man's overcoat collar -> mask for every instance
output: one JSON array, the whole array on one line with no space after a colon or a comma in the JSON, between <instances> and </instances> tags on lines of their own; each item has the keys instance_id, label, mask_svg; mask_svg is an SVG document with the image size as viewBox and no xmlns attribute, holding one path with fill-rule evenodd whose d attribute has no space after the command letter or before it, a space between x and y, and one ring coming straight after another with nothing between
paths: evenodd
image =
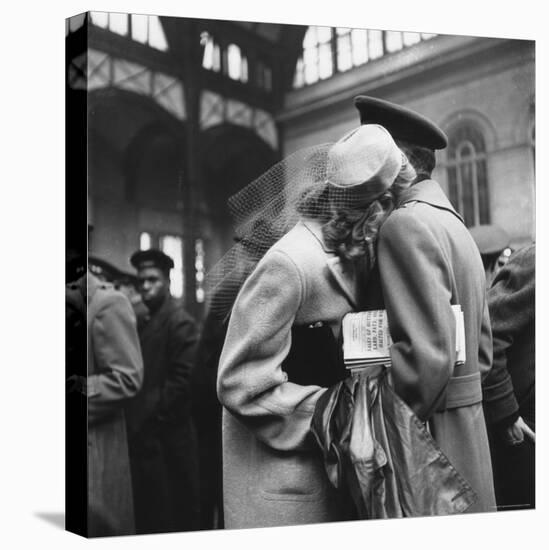
<instances>
[{"instance_id":1,"label":"man's overcoat collar","mask_svg":"<svg viewBox=\"0 0 549 550\"><path fill-rule=\"evenodd\" d=\"M430 178L419 182L411 186L400 195L397 206L399 208L408 203L415 202L420 202L428 204L434 207L446 210L450 212L463 222L463 218L454 208L438 183Z\"/></svg>"}]
</instances>

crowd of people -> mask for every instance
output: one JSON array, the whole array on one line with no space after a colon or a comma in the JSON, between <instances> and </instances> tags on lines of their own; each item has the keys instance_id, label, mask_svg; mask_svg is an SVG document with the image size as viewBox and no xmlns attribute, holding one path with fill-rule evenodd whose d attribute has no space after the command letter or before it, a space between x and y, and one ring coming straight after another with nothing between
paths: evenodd
<instances>
[{"instance_id":1,"label":"crowd of people","mask_svg":"<svg viewBox=\"0 0 549 550\"><path fill-rule=\"evenodd\" d=\"M252 232L238 234L237 250L246 250L245 272L222 271L215 291L231 298L222 315L208 314L200 330L179 301L170 296L171 257L156 249L138 251L131 257L144 310L134 312L127 297L89 272L70 284L70 313L87 305L88 379L81 385L89 403L89 536L318 523L371 517L380 491L379 479L395 475L393 517L409 515L407 484L395 461L375 459L375 472L360 480L352 468L363 435L356 430L336 440L332 427L319 436L333 410L335 393L358 404L359 400L341 361L341 321L348 312L385 309L392 341L389 384L445 464L440 485L419 488L425 502L443 502L430 513L486 512L535 507L535 305L535 244L515 251L502 266L490 248L490 262L484 261L473 236L432 175L436 151L447 146L446 136L433 122L406 107L362 95L355 99L361 124L329 147L310 149L276 166L265 176L271 187L245 224ZM455 304L464 312L465 359L456 363ZM393 439L391 453L403 464L418 463L415 451ZM362 508L356 509L353 484L360 487ZM379 433L370 440L389 456ZM370 381L367 371L355 375ZM348 418L334 420L340 428ZM265 189L256 182L252 190Z\"/></svg>"}]
</instances>

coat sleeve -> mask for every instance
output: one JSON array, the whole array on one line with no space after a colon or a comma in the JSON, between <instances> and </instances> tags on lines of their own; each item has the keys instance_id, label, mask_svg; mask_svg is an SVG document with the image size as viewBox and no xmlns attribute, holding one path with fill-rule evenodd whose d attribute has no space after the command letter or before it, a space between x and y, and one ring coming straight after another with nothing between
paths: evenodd
<instances>
[{"instance_id":1,"label":"coat sleeve","mask_svg":"<svg viewBox=\"0 0 549 550\"><path fill-rule=\"evenodd\" d=\"M396 392L409 405L419 418L425 421L433 414L442 398L453 371L455 356L455 322L451 307L451 272L449 264L435 236L421 220L402 209L393 213L381 229L378 247L379 269L391 336L393 340L391 351L393 378Z\"/></svg>"},{"instance_id":2,"label":"coat sleeve","mask_svg":"<svg viewBox=\"0 0 549 550\"><path fill-rule=\"evenodd\" d=\"M124 401L134 396L141 387L143 379L143 366L134 313L127 298L121 292L112 292L107 295L92 324L92 342L98 373L88 376L88 418L90 423L95 422L108 415L123 405Z\"/></svg>"},{"instance_id":3,"label":"coat sleeve","mask_svg":"<svg viewBox=\"0 0 549 550\"><path fill-rule=\"evenodd\" d=\"M290 382L281 365L291 346L291 328L304 295L304 278L296 265L282 251L272 251L258 265L243 286L233 308L226 338L221 356L217 384L218 396L222 404L260 439L268 445L279 450L292 450L307 446L307 436L316 401L324 390L318 386L302 386Z\"/></svg>"},{"instance_id":4,"label":"coat sleeve","mask_svg":"<svg viewBox=\"0 0 549 550\"><path fill-rule=\"evenodd\" d=\"M507 419L512 422L518 414L518 406L509 370L513 366L508 364L507 358L515 340L531 327L535 297L535 262L532 247L516 254L498 273L488 293L488 302L492 324L493 340L493 366L483 385L484 406L488 422L495 423Z\"/></svg>"}]
</instances>

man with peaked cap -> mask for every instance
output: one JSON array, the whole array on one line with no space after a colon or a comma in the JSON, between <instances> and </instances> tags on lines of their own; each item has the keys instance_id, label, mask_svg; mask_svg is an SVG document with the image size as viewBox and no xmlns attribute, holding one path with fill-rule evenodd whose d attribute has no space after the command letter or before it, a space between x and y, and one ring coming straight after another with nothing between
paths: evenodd
<instances>
[{"instance_id":1,"label":"man with peaked cap","mask_svg":"<svg viewBox=\"0 0 549 550\"><path fill-rule=\"evenodd\" d=\"M423 422L427 423L437 443L456 469L470 484L478 496L468 512L495 511L494 489L488 440L482 406L481 379L486 376L491 366L492 354L491 332L485 292L485 275L479 251L462 218L450 203L438 183L430 178L435 164L435 151L446 147L447 139L443 131L427 118L407 108L373 97L359 96L354 99L362 124L380 124L388 130L416 170L417 177L411 186L400 195L397 206L380 230L378 245L378 289L369 281L367 287L368 296L366 309L386 308L392 341L391 351L392 367L395 390ZM455 364L456 334L455 321L450 307L459 304L464 312L466 359L463 364Z\"/></svg>"},{"instance_id":2,"label":"man with peaked cap","mask_svg":"<svg viewBox=\"0 0 549 550\"><path fill-rule=\"evenodd\" d=\"M139 392L143 381L143 365L134 312L128 298L107 282L100 280L88 268L86 244L90 246L93 228L88 199L88 241L76 232L67 232L66 338L67 408L67 431L81 429L82 413L87 419L87 438L85 442L83 462L79 446L68 451L67 463L78 468L83 467L86 472L87 494L83 503L82 496L74 493L80 489L80 482L67 488L67 501L76 505L67 515L67 528L75 521L78 526L83 518L77 516L80 511L84 511L86 532L76 531L89 537L98 537L136 534L127 437L127 424L124 407Z\"/></svg>"},{"instance_id":3,"label":"man with peaked cap","mask_svg":"<svg viewBox=\"0 0 549 550\"><path fill-rule=\"evenodd\" d=\"M144 381L142 390L128 407L128 421L130 452L135 503L136 527L138 533L148 533L196 529L198 520L197 453L195 431L192 423L189 384L195 358L197 331L194 321L183 308L182 304L170 294L170 271L174 266L173 259L159 250L151 249L134 253L130 261L137 271L138 289L149 313L137 322L144 363Z\"/></svg>"}]
</instances>

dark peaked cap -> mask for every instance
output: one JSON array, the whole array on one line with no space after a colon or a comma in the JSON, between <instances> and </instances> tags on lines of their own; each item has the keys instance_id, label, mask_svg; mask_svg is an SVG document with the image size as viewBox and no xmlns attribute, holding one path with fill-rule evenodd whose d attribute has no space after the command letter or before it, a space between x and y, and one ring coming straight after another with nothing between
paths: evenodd
<instances>
[{"instance_id":1,"label":"dark peaked cap","mask_svg":"<svg viewBox=\"0 0 549 550\"><path fill-rule=\"evenodd\" d=\"M444 149L448 143L447 136L437 125L427 118L408 108L374 97L360 95L354 98L354 103L360 114L361 124L379 124L386 128L395 140L402 140L414 145L432 149Z\"/></svg>"},{"instance_id":2,"label":"dark peaked cap","mask_svg":"<svg viewBox=\"0 0 549 550\"><path fill-rule=\"evenodd\" d=\"M171 257L167 255L163 252L157 249L149 249L147 250L141 250L136 252L131 256L130 261L131 263L137 270L149 267L154 267L166 272L167 272L174 267L174 263Z\"/></svg>"}]
</instances>

